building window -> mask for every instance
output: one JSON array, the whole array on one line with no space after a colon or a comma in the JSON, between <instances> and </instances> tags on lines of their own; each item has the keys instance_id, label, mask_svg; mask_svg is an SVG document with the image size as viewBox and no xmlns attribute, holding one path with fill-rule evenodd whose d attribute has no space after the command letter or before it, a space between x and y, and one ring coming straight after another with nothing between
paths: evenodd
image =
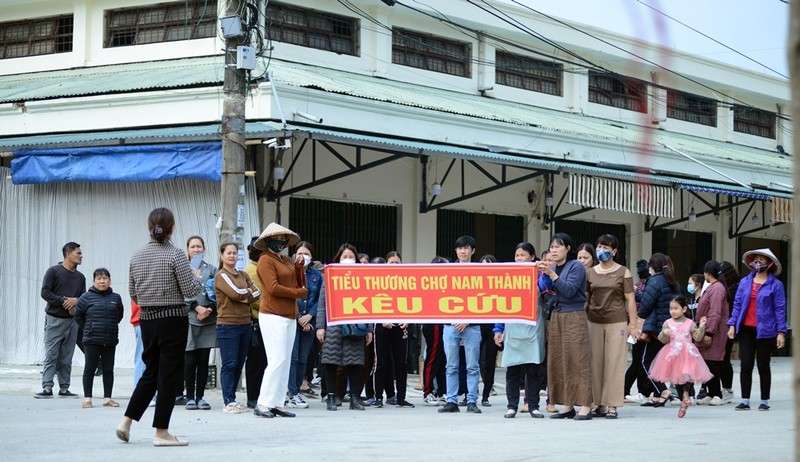
<instances>
[{"instance_id":1,"label":"building window","mask_svg":"<svg viewBox=\"0 0 800 462\"><path fill-rule=\"evenodd\" d=\"M644 113L647 111L646 97L646 86L644 82L635 79L591 72L589 74L589 101L595 103L624 109Z\"/></svg>"},{"instance_id":2,"label":"building window","mask_svg":"<svg viewBox=\"0 0 800 462\"><path fill-rule=\"evenodd\" d=\"M397 29L393 29L392 63L470 78L471 47L469 43L461 42L421 33Z\"/></svg>"},{"instance_id":3,"label":"building window","mask_svg":"<svg viewBox=\"0 0 800 462\"><path fill-rule=\"evenodd\" d=\"M702 97L673 90L667 90L667 117L675 119L715 127L717 126L717 102L711 99Z\"/></svg>"},{"instance_id":4,"label":"building window","mask_svg":"<svg viewBox=\"0 0 800 462\"><path fill-rule=\"evenodd\" d=\"M750 107L734 105L734 131L738 132L772 139L776 139L776 114L766 111Z\"/></svg>"},{"instance_id":5,"label":"building window","mask_svg":"<svg viewBox=\"0 0 800 462\"><path fill-rule=\"evenodd\" d=\"M151 5L144 7L107 10L106 15L105 47L115 47L214 37L217 35L217 0L191 0Z\"/></svg>"},{"instance_id":6,"label":"building window","mask_svg":"<svg viewBox=\"0 0 800 462\"><path fill-rule=\"evenodd\" d=\"M359 52L359 43L358 39L359 23L357 19L332 14L323 12L270 2L267 8L267 14L266 27L269 38L276 41L343 54L358 56Z\"/></svg>"},{"instance_id":7,"label":"building window","mask_svg":"<svg viewBox=\"0 0 800 462\"><path fill-rule=\"evenodd\" d=\"M12 22L0 23L0 59L41 55L59 53L71 52L73 48L73 15L41 18Z\"/></svg>"},{"instance_id":8,"label":"building window","mask_svg":"<svg viewBox=\"0 0 800 462\"><path fill-rule=\"evenodd\" d=\"M532 91L550 94L558 96L562 96L562 85L563 65L555 63L543 61L505 52L497 51L495 62L496 82L500 85L505 85Z\"/></svg>"}]
</instances>

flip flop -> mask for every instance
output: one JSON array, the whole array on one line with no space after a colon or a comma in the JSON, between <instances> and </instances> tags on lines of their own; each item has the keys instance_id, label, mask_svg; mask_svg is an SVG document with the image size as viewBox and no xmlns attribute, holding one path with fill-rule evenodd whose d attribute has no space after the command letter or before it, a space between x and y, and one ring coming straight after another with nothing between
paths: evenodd
<instances>
[{"instance_id":1,"label":"flip flop","mask_svg":"<svg viewBox=\"0 0 800 462\"><path fill-rule=\"evenodd\" d=\"M116 402L110 399L109 400L104 402L103 406L108 407L117 407L121 406Z\"/></svg>"},{"instance_id":2,"label":"flip flop","mask_svg":"<svg viewBox=\"0 0 800 462\"><path fill-rule=\"evenodd\" d=\"M153 447L171 447L188 446L190 442L186 441L181 441L177 439L173 440L163 439L156 436L153 441Z\"/></svg>"}]
</instances>

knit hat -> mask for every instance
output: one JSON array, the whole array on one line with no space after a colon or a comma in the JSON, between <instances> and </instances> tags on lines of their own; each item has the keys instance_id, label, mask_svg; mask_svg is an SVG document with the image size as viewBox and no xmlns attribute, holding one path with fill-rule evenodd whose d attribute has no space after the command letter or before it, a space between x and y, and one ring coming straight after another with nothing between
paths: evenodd
<instances>
[{"instance_id":1,"label":"knit hat","mask_svg":"<svg viewBox=\"0 0 800 462\"><path fill-rule=\"evenodd\" d=\"M782 267L780 262L770 249L766 248L758 249L745 252L741 261L749 267L750 264L753 260L756 255L761 255L766 257L773 262L774 271L774 275L777 276L782 272Z\"/></svg>"},{"instance_id":2,"label":"knit hat","mask_svg":"<svg viewBox=\"0 0 800 462\"><path fill-rule=\"evenodd\" d=\"M270 223L253 244L253 247L260 250L268 250L267 241L276 236L284 235L288 236L288 241L287 246L291 247L298 243L300 239L299 235L292 231L274 222Z\"/></svg>"}]
</instances>

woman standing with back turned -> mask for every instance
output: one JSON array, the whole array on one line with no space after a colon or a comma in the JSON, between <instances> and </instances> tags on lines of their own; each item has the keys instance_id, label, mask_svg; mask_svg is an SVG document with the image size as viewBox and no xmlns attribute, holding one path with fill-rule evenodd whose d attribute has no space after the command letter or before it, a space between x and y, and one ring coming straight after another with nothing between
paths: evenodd
<instances>
[{"instance_id":1,"label":"woman standing with back turned","mask_svg":"<svg viewBox=\"0 0 800 462\"><path fill-rule=\"evenodd\" d=\"M156 431L153 446L187 446L188 442L179 440L168 431L176 393L180 385L180 372L184 367L184 354L188 333L188 319L186 315L184 299L194 297L202 288L198 278L199 272L193 273L185 253L170 243L175 225L174 215L168 208L157 208L150 213L147 224L152 240L132 257L129 270L129 292L132 300L141 305L140 323L144 348L142 355L146 368L132 395L122 421L116 429L117 438L129 442L131 422L141 418L154 394L158 391L153 422Z\"/></svg>"}]
</instances>

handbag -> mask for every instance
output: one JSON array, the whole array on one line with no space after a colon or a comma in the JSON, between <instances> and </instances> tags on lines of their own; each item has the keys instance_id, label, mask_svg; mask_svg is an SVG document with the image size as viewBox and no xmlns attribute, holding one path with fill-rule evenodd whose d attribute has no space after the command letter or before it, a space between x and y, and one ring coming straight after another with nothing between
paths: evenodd
<instances>
[{"instance_id":1,"label":"handbag","mask_svg":"<svg viewBox=\"0 0 800 462\"><path fill-rule=\"evenodd\" d=\"M354 340L362 338L366 336L369 332L369 328L368 324L346 324L342 326L342 333L344 338L350 340Z\"/></svg>"}]
</instances>

